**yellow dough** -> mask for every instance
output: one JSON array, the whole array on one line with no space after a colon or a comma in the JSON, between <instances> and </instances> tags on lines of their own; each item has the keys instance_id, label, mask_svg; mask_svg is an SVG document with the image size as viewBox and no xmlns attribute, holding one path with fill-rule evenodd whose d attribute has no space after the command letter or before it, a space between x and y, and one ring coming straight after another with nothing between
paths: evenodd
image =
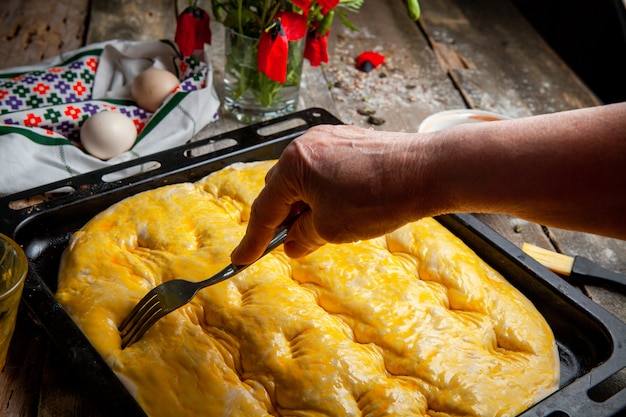
<instances>
[{"instance_id":1,"label":"yellow dough","mask_svg":"<svg viewBox=\"0 0 626 417\"><path fill-rule=\"evenodd\" d=\"M342 245L328 244L305 258L290 260L280 248L234 278L200 291L190 304L164 317L137 342L122 351L118 326L134 306L153 286L176 277L202 281L230 262L229 254L244 235L251 203L263 187L265 173L274 161L232 165L197 182L167 186L133 196L100 213L73 236L61 262L57 298L150 416L184 416L514 416L558 388L559 360L554 337L544 318L524 296L434 219L423 219L377 239Z\"/></svg>"}]
</instances>

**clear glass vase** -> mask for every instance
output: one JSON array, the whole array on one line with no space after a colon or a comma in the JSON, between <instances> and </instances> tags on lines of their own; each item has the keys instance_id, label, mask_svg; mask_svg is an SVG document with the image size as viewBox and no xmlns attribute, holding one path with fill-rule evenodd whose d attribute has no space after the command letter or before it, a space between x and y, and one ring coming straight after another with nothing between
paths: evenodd
<instances>
[{"instance_id":1,"label":"clear glass vase","mask_svg":"<svg viewBox=\"0 0 626 417\"><path fill-rule=\"evenodd\" d=\"M244 123L255 123L290 113L296 110L298 101L303 62L304 39L297 41L289 41L286 83L280 83L272 80L258 70L257 55L259 39L246 36L238 33L232 29L226 28L225 50L224 109L227 114Z\"/></svg>"}]
</instances>

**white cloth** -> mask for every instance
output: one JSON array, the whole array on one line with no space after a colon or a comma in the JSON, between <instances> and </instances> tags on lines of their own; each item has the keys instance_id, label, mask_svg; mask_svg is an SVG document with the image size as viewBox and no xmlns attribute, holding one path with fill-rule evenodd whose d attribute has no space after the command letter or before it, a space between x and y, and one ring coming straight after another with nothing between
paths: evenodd
<instances>
[{"instance_id":1,"label":"white cloth","mask_svg":"<svg viewBox=\"0 0 626 417\"><path fill-rule=\"evenodd\" d=\"M86 46L31 66L13 68L0 71L0 195L10 194L160 151L186 143L201 129L218 118L219 100L212 83L212 69L206 52L182 60L174 43L166 41L132 42L126 41L110 41ZM103 110L118 111L131 118L139 130L137 140L130 150L105 161L89 155L80 145L80 126L89 116ZM130 86L135 76L149 67L166 69L179 76L180 88L170 95L155 113L150 113L138 107L131 99Z\"/></svg>"}]
</instances>

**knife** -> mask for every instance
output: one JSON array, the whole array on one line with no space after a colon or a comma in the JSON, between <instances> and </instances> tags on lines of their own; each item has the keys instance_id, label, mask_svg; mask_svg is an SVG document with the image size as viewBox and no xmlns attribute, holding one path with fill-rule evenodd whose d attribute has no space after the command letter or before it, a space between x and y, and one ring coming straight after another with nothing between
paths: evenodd
<instances>
[{"instance_id":1,"label":"knife","mask_svg":"<svg viewBox=\"0 0 626 417\"><path fill-rule=\"evenodd\" d=\"M608 270L598 265L592 261L582 256L570 256L558 253L538 247L528 243L523 243L522 250L548 269L561 275L568 276L571 282L577 284L605 285L618 288L623 291L626 290L626 275Z\"/></svg>"}]
</instances>

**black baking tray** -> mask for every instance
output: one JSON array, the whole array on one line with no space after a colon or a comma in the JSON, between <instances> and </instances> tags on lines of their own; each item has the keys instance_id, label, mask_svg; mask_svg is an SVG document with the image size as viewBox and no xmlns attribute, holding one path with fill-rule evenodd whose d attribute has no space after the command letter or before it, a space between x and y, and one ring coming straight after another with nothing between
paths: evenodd
<instances>
[{"instance_id":1,"label":"black baking tray","mask_svg":"<svg viewBox=\"0 0 626 417\"><path fill-rule=\"evenodd\" d=\"M32 318L44 328L53 342L97 400L116 415L145 416L143 411L54 297L60 257L71 235L96 214L118 201L142 191L174 183L197 180L232 163L278 158L286 145L310 127L321 124L341 124L340 120L323 109L313 108L236 130L114 166L0 198L0 232L10 236L23 247L29 260L29 270L23 295L23 300ZM626 415L626 378L621 372L626 366L626 324L590 300L577 289L535 261L510 242L470 214L452 214L437 217L438 221L460 238L482 258L502 274L531 300L547 320L555 335L560 353L561 383L559 390L525 412L521 416L577 417ZM47 200L29 207L15 208L18 201L46 196Z\"/></svg>"}]
</instances>

